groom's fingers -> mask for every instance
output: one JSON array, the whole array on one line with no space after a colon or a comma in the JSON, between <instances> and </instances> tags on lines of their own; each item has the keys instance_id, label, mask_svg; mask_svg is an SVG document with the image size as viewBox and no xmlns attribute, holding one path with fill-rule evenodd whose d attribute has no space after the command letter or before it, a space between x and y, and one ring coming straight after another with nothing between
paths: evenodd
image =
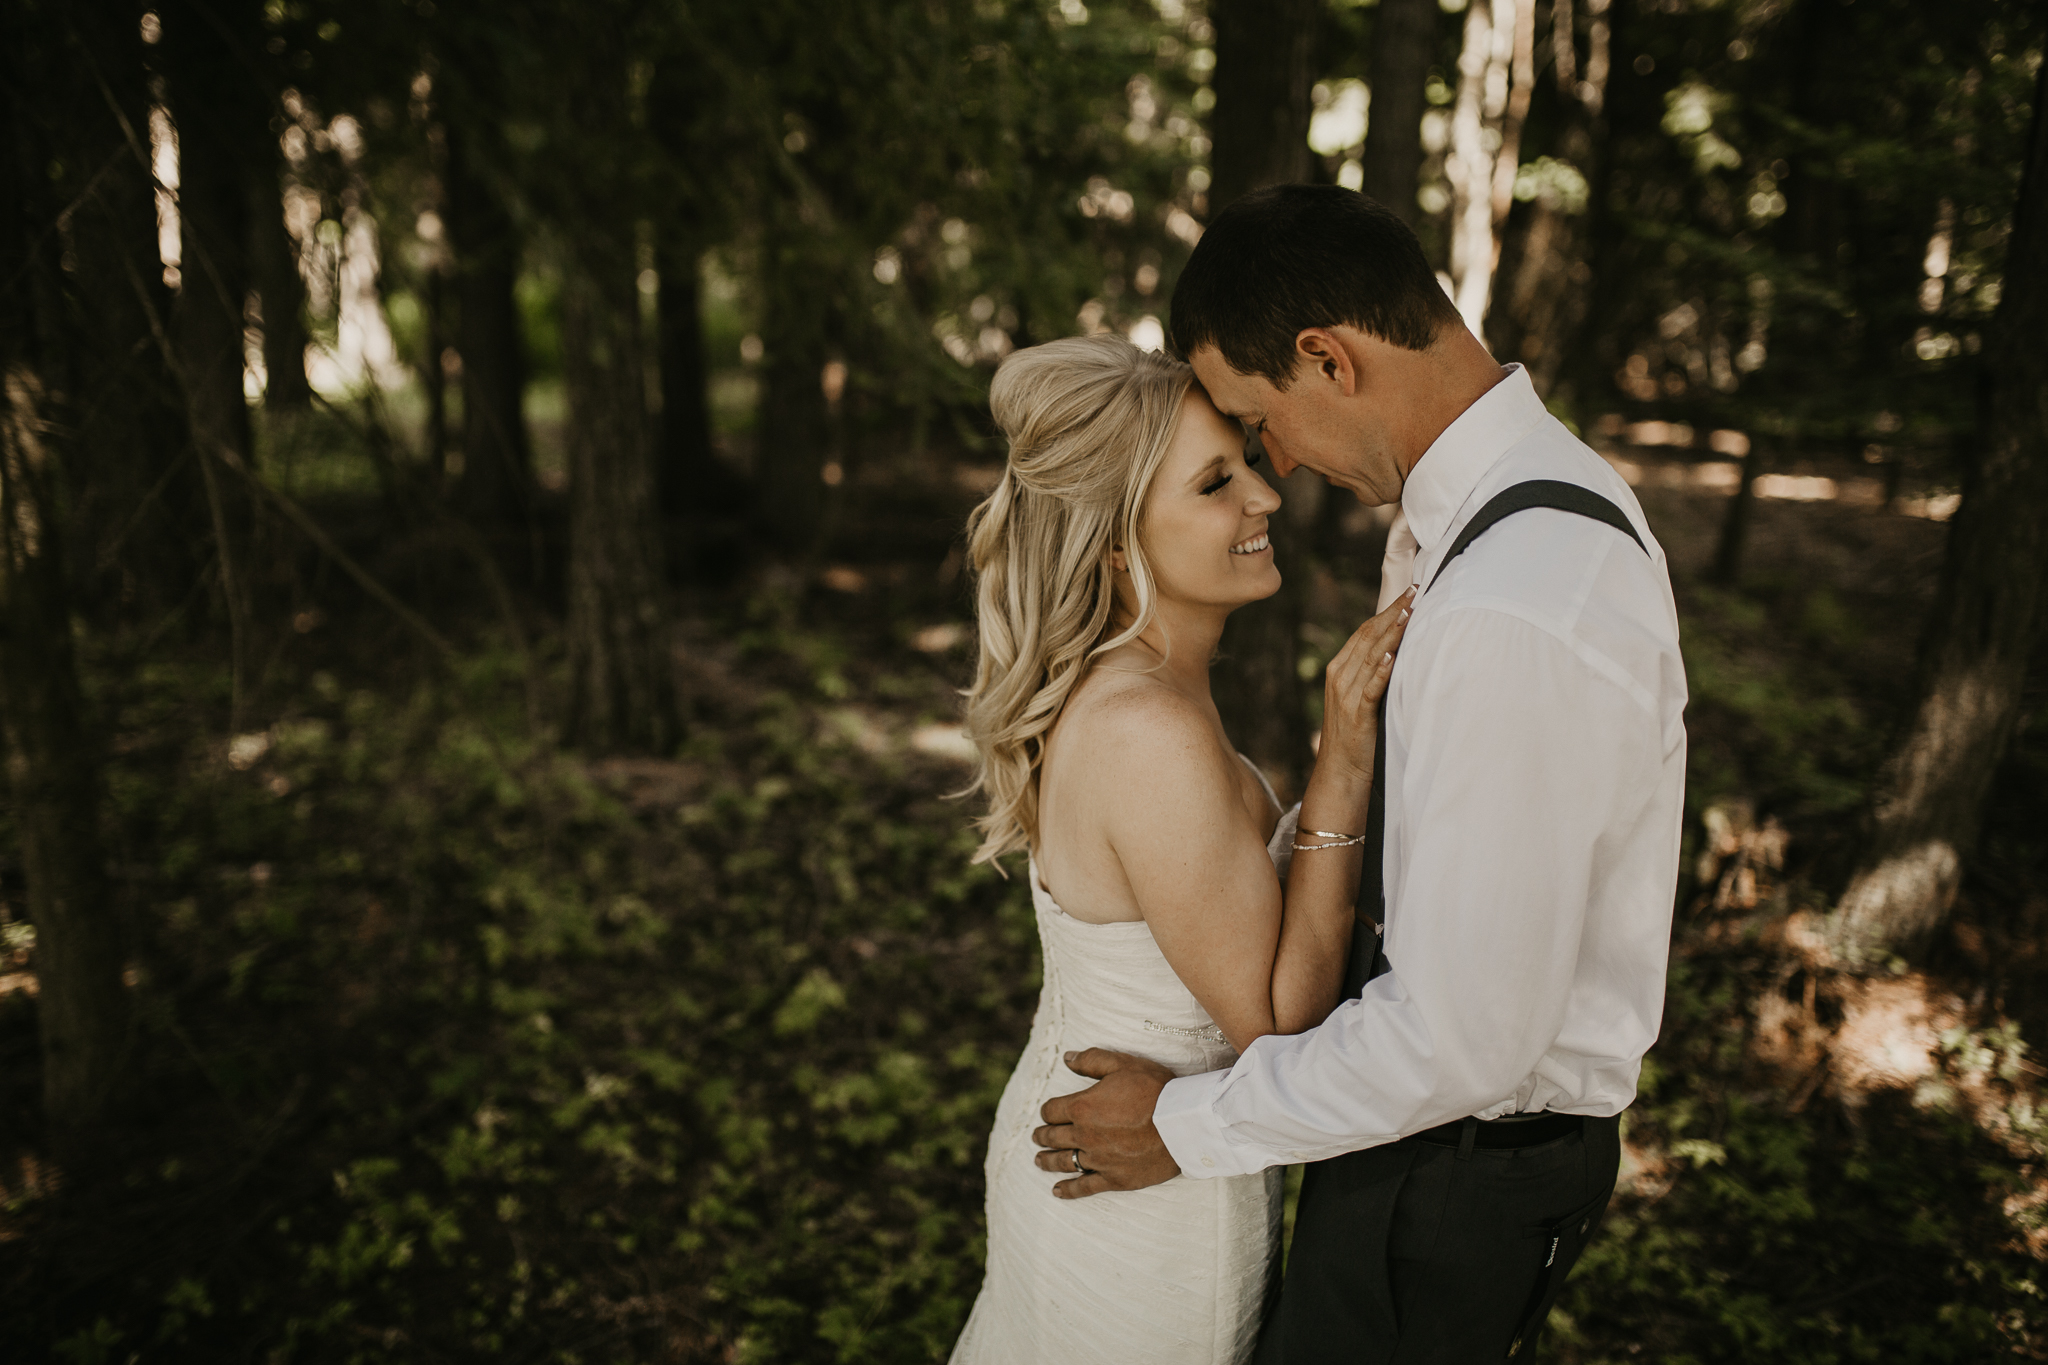
<instances>
[{"instance_id":1,"label":"groom's fingers","mask_svg":"<svg viewBox=\"0 0 2048 1365\"><path fill-rule=\"evenodd\" d=\"M1033 1160L1041 1170L1074 1177L1061 1182L1055 1191L1063 1198L1080 1198L1110 1190L1138 1190L1176 1177L1180 1169L1158 1135L1151 1117L1159 1095L1173 1074L1155 1061L1104 1049L1092 1049L1068 1056L1067 1065L1077 1073L1099 1077L1099 1083L1079 1092L1047 1099L1039 1110L1045 1122L1031 1134L1039 1149ZM1091 1174L1074 1174L1076 1150Z\"/></svg>"},{"instance_id":2,"label":"groom's fingers","mask_svg":"<svg viewBox=\"0 0 2048 1365\"><path fill-rule=\"evenodd\" d=\"M1102 1048L1090 1048L1077 1052L1069 1052L1064 1055L1065 1064L1070 1071L1099 1080L1119 1069L1132 1059L1126 1054Z\"/></svg>"},{"instance_id":3,"label":"groom's fingers","mask_svg":"<svg viewBox=\"0 0 2048 1365\"><path fill-rule=\"evenodd\" d=\"M1077 1074L1098 1080L1108 1077L1138 1060L1122 1053L1107 1049L1092 1048L1077 1052L1069 1052L1064 1055L1067 1068ZM1040 1117L1049 1125L1070 1124L1076 1120L1075 1103L1090 1093L1090 1089L1050 1098L1041 1105ZM1057 1145L1041 1141L1041 1145ZM1066 1146L1076 1145L1067 1141Z\"/></svg>"},{"instance_id":4,"label":"groom's fingers","mask_svg":"<svg viewBox=\"0 0 2048 1365\"><path fill-rule=\"evenodd\" d=\"M1061 1122L1039 1127L1032 1134L1033 1143L1041 1148L1070 1149L1080 1146L1078 1131L1074 1124ZM1045 1108L1051 1108L1050 1101Z\"/></svg>"},{"instance_id":5,"label":"groom's fingers","mask_svg":"<svg viewBox=\"0 0 2048 1365\"><path fill-rule=\"evenodd\" d=\"M1055 1183L1053 1190L1054 1196L1065 1199L1075 1199L1121 1188L1101 1173L1091 1173Z\"/></svg>"},{"instance_id":6,"label":"groom's fingers","mask_svg":"<svg viewBox=\"0 0 2048 1365\"><path fill-rule=\"evenodd\" d=\"M1051 1097L1041 1105L1040 1116L1047 1124L1062 1125L1071 1123L1074 1119L1073 1102L1088 1092L1086 1090L1065 1095Z\"/></svg>"}]
</instances>

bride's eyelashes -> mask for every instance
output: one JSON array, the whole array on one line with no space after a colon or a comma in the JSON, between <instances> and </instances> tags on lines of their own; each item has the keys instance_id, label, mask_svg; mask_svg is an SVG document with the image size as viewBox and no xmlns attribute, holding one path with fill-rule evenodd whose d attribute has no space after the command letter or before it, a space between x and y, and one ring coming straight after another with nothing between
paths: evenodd
<instances>
[{"instance_id":1,"label":"bride's eyelashes","mask_svg":"<svg viewBox=\"0 0 2048 1365\"><path fill-rule=\"evenodd\" d=\"M1227 473L1220 473L1200 488L1199 492L1204 496L1213 495L1231 482L1234 475ZM1263 452L1254 446L1250 446L1240 455L1247 468L1254 469L1263 461Z\"/></svg>"}]
</instances>

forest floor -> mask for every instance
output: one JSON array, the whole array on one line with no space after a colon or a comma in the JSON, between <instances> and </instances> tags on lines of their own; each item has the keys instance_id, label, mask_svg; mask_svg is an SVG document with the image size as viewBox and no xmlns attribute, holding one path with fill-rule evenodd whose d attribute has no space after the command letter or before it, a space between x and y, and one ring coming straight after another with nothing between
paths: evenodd
<instances>
[{"instance_id":1,"label":"forest floor","mask_svg":"<svg viewBox=\"0 0 2048 1365\"><path fill-rule=\"evenodd\" d=\"M851 482L831 552L804 566L751 567L731 527L694 534L678 630L695 726L673 757L589 760L556 747L527 700L552 697L561 669L544 595L529 604L530 655L488 617L443 623L463 644L446 666L321 561L298 559L277 586L259 686L235 725L215 646L87 640L94 697L111 730L110 850L134 942L135 1083L92 1171L58 1172L38 1156L31 937L7 925L0 979L0 1321L54 1360L941 1361L979 1285L982 1139L1035 1001L1037 949L1022 887L969 865L957 699L972 653L955 535L977 475L954 477ZM1726 497L1712 470L1663 450L1619 449L1675 571L1692 689L1687 837L1666 1026L1629 1117L1622 1194L1553 1320L1551 1357L1569 1362L2048 1359L2048 1139L2029 1042L2048 1038L2048 733L2037 666L2030 715L1996 784L1991 830L1948 931L1916 964L1861 977L1836 969L1815 930L1912 674L1913 642L1935 591L1944 527L1865 505L1846 469L1831 500L1760 500L1741 587L1704 581ZM315 506L407 601L449 601L461 571L419 544L390 543L382 509L354 493ZM1354 515L1314 581L1305 654L1326 654L1368 607L1377 580L1378 526ZM4 866L0 889L17 906L20 868Z\"/></svg>"}]
</instances>

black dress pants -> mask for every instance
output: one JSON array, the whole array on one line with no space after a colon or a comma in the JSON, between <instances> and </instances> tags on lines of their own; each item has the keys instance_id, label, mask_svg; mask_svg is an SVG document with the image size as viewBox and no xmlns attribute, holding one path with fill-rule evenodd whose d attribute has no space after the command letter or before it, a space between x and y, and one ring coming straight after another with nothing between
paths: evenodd
<instances>
[{"instance_id":1,"label":"black dress pants","mask_svg":"<svg viewBox=\"0 0 2048 1365\"><path fill-rule=\"evenodd\" d=\"M1264 1326L1256 1358L1259 1365L1470 1365L1480 1362L1526 1361L1564 1279L1606 1209L1619 1170L1618 1118L1587 1118L1580 1131L1537 1146L1510 1149L1462 1148L1412 1138L1307 1166L1284 1286Z\"/></svg>"}]
</instances>

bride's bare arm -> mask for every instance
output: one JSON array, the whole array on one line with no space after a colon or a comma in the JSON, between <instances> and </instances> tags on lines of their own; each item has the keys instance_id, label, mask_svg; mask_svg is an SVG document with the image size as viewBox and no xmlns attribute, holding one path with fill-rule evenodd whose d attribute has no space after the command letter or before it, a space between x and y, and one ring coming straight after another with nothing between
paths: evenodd
<instances>
[{"instance_id":1,"label":"bride's bare arm","mask_svg":"<svg viewBox=\"0 0 2048 1365\"><path fill-rule=\"evenodd\" d=\"M1138 906L1169 964L1238 1051L1269 1032L1298 1032L1321 1021L1339 998L1362 856L1359 846L1298 854L1284 900L1263 845L1240 804L1236 760L1218 745L1211 723L1195 704L1163 687L1126 693L1095 728L1091 766L1114 796L1103 812L1109 838ZM1362 832L1370 791L1376 711L1406 612L1405 600L1362 627L1331 664L1322 752L1302 810L1303 827L1355 834Z\"/></svg>"},{"instance_id":2,"label":"bride's bare arm","mask_svg":"<svg viewBox=\"0 0 2048 1365\"><path fill-rule=\"evenodd\" d=\"M1272 965L1282 926L1282 892L1263 844L1243 801L1238 761L1218 743L1213 721L1197 704L1164 687L1128 693L1094 731L1090 767L1104 779L1093 786L1106 797L1101 813L1108 840L1140 912L1172 969L1237 1048L1274 1029L1271 1001Z\"/></svg>"}]
</instances>

